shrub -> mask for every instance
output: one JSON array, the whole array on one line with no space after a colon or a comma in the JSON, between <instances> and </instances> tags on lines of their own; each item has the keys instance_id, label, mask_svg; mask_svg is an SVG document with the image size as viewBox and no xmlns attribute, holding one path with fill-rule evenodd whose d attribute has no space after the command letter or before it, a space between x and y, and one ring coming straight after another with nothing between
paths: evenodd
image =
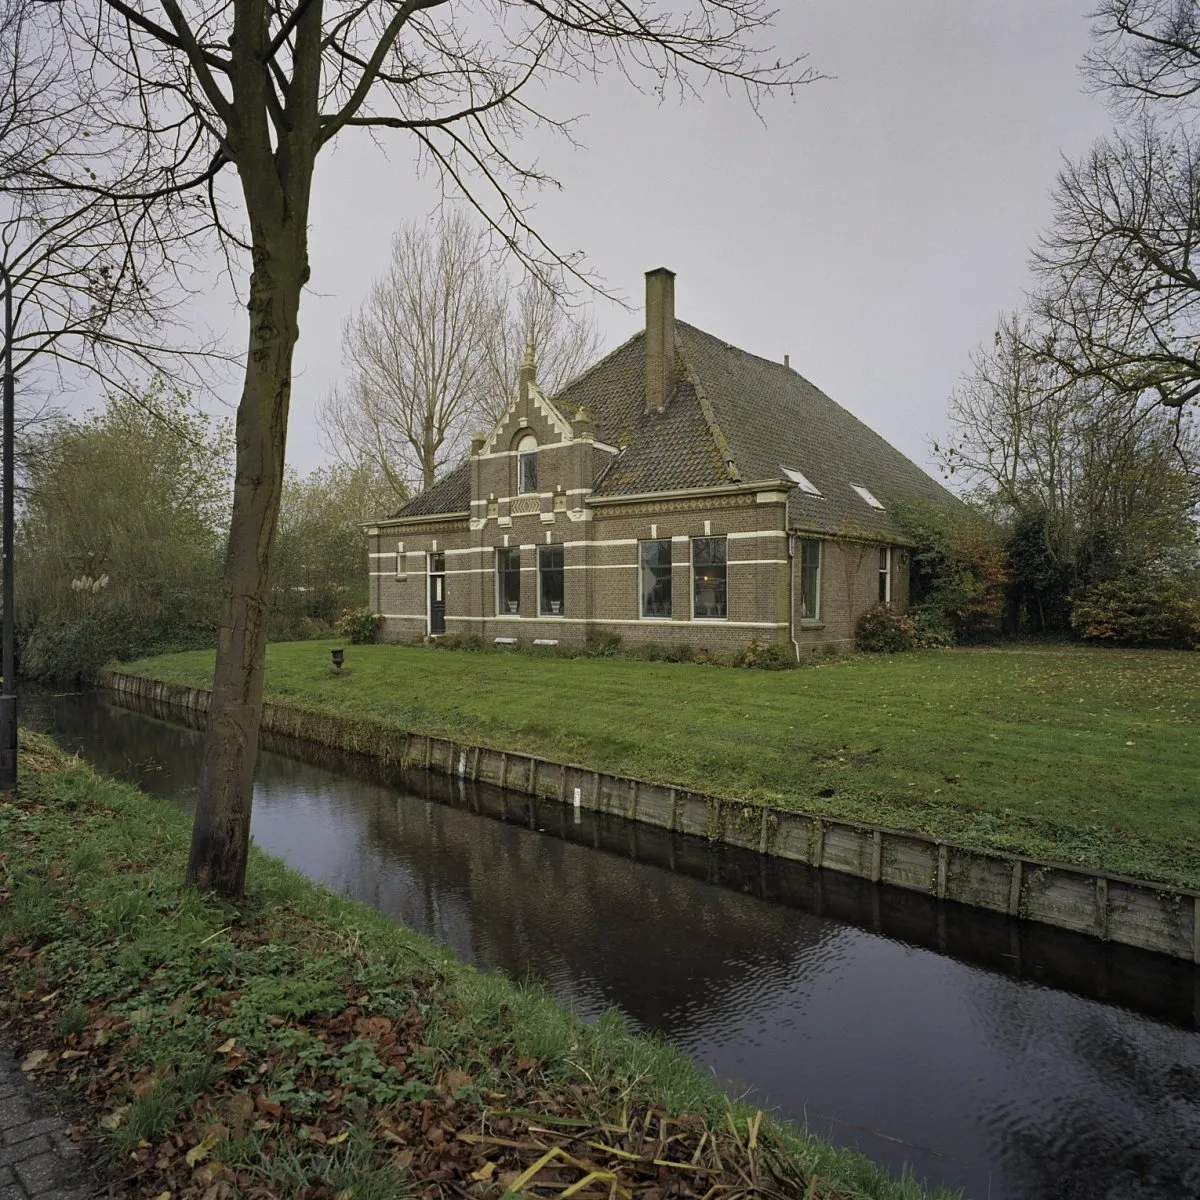
<instances>
[{"instance_id":1,"label":"shrub","mask_svg":"<svg viewBox=\"0 0 1200 1200\"><path fill-rule=\"evenodd\" d=\"M776 643L768 643L755 638L735 656L734 662L737 667L766 670L786 670L795 666L794 656L790 648Z\"/></svg>"},{"instance_id":2,"label":"shrub","mask_svg":"<svg viewBox=\"0 0 1200 1200\"><path fill-rule=\"evenodd\" d=\"M937 645L994 638L1000 632L1002 603L1007 575L997 529L977 515L961 516L924 501L896 507L894 515L911 539L910 598L913 620L937 631ZM918 611L929 616L917 618Z\"/></svg>"},{"instance_id":3,"label":"shrub","mask_svg":"<svg viewBox=\"0 0 1200 1200\"><path fill-rule=\"evenodd\" d=\"M958 640L955 628L947 619L944 610L937 606L924 606L909 610L908 617L913 627L913 645L918 648L940 648L954 646Z\"/></svg>"},{"instance_id":4,"label":"shrub","mask_svg":"<svg viewBox=\"0 0 1200 1200\"><path fill-rule=\"evenodd\" d=\"M212 646L215 639L215 625L200 623L208 614L197 614L197 620L189 627L183 620L156 633L145 630L136 612L119 602L92 605L70 618L43 619L19 631L17 653L19 672L27 677L66 684L94 680L107 662Z\"/></svg>"},{"instance_id":5,"label":"shrub","mask_svg":"<svg viewBox=\"0 0 1200 1200\"><path fill-rule=\"evenodd\" d=\"M1191 649L1200 647L1200 589L1193 583L1161 573L1126 571L1114 579L1097 584L1075 600L1070 623L1084 638L1130 645L1151 645Z\"/></svg>"},{"instance_id":6,"label":"shrub","mask_svg":"<svg viewBox=\"0 0 1200 1200\"><path fill-rule=\"evenodd\" d=\"M347 639L353 644L370 644L376 641L381 617L366 607L347 609L336 622L339 635Z\"/></svg>"},{"instance_id":7,"label":"shrub","mask_svg":"<svg viewBox=\"0 0 1200 1200\"><path fill-rule=\"evenodd\" d=\"M885 604L877 603L866 610L858 622L856 631L858 647L863 650L875 652L899 652L914 648L917 644L916 628L912 619Z\"/></svg>"},{"instance_id":8,"label":"shrub","mask_svg":"<svg viewBox=\"0 0 1200 1200\"><path fill-rule=\"evenodd\" d=\"M606 630L595 630L588 635L583 652L585 657L616 657L622 653L622 640L619 634Z\"/></svg>"},{"instance_id":9,"label":"shrub","mask_svg":"<svg viewBox=\"0 0 1200 1200\"><path fill-rule=\"evenodd\" d=\"M632 657L647 661L675 663L693 662L695 654L691 646L686 644L663 644L655 642L647 642L634 647L629 653Z\"/></svg>"},{"instance_id":10,"label":"shrub","mask_svg":"<svg viewBox=\"0 0 1200 1200\"><path fill-rule=\"evenodd\" d=\"M473 634L466 634L456 633L437 640L435 644L447 650L474 653L485 651L485 644L481 636Z\"/></svg>"},{"instance_id":11,"label":"shrub","mask_svg":"<svg viewBox=\"0 0 1200 1200\"><path fill-rule=\"evenodd\" d=\"M720 650L714 651L702 647L696 653L693 660L697 664L721 667L731 667L735 665L734 656L728 652Z\"/></svg>"}]
</instances>

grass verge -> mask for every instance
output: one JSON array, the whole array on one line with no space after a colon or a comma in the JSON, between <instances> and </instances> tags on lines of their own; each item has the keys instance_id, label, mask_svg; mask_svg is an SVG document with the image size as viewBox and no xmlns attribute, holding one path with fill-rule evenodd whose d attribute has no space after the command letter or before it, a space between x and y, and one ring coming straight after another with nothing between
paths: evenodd
<instances>
[{"instance_id":1,"label":"grass verge","mask_svg":"<svg viewBox=\"0 0 1200 1200\"><path fill-rule=\"evenodd\" d=\"M184 889L181 883L189 830L186 816L61 754L45 739L23 734L21 797L0 805L0 1025L27 1072L74 1105L121 1196L343 1200L452 1196L657 1200L706 1196L915 1199L929 1195L912 1181L892 1179L861 1156L828 1145L724 1097L703 1072L660 1041L630 1034L614 1012L585 1027L544 992L463 966L448 951L313 883L256 850L245 900L236 909Z\"/></svg>"},{"instance_id":2,"label":"grass verge","mask_svg":"<svg viewBox=\"0 0 1200 1200\"><path fill-rule=\"evenodd\" d=\"M786 672L724 670L692 664L460 653L401 645L348 646L343 676L330 674L330 641L269 645L266 681L268 698L306 711L360 718L386 729L432 734L738 799L920 832L981 850L1018 853L1181 886L1200 887L1200 810L1194 781L1200 777L1200 657L1194 653L1060 646L1019 646L860 656ZM138 661L122 669L175 683L208 687L212 676L212 652L189 652Z\"/></svg>"}]
</instances>

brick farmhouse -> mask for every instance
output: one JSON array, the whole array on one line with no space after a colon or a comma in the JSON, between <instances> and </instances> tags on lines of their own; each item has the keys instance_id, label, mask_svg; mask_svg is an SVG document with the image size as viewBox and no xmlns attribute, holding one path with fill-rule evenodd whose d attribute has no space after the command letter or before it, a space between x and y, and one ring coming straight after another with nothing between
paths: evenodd
<instances>
[{"instance_id":1,"label":"brick farmhouse","mask_svg":"<svg viewBox=\"0 0 1200 1200\"><path fill-rule=\"evenodd\" d=\"M455 633L518 641L581 642L597 630L617 632L625 643L685 643L697 650L739 649L753 639L790 646L796 656L852 648L857 619L879 600L903 610L908 600L909 542L889 514L889 506L918 500L957 507L959 501L913 463L791 368L745 352L674 318L674 273L661 268L646 275L646 327L550 398L539 389L531 352L521 368L517 392L490 436L476 435L468 459L390 517L370 526L370 601L387 641Z\"/></svg>"}]
</instances>

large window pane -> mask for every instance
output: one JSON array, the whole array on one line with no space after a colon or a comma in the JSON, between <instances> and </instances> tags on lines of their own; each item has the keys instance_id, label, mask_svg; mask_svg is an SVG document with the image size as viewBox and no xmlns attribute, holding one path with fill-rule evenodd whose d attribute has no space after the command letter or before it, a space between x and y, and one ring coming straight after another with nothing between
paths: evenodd
<instances>
[{"instance_id":1,"label":"large window pane","mask_svg":"<svg viewBox=\"0 0 1200 1200\"><path fill-rule=\"evenodd\" d=\"M513 616L520 615L520 549L516 547L497 549L497 613L502 616L506 615Z\"/></svg>"},{"instance_id":2,"label":"large window pane","mask_svg":"<svg viewBox=\"0 0 1200 1200\"><path fill-rule=\"evenodd\" d=\"M558 616L565 614L564 597L564 553L562 545L539 546L539 602L540 614L544 616Z\"/></svg>"},{"instance_id":3,"label":"large window pane","mask_svg":"<svg viewBox=\"0 0 1200 1200\"><path fill-rule=\"evenodd\" d=\"M801 597L800 614L803 619L816 620L820 618L820 601L821 541L803 540L801 544Z\"/></svg>"},{"instance_id":4,"label":"large window pane","mask_svg":"<svg viewBox=\"0 0 1200 1200\"><path fill-rule=\"evenodd\" d=\"M671 575L671 543L669 539L660 539L639 542L640 569L641 617L664 618L670 617L672 612Z\"/></svg>"},{"instance_id":5,"label":"large window pane","mask_svg":"<svg viewBox=\"0 0 1200 1200\"><path fill-rule=\"evenodd\" d=\"M531 435L527 435L521 439L518 448L518 492L522 494L533 493L538 490L537 454L537 442Z\"/></svg>"},{"instance_id":6,"label":"large window pane","mask_svg":"<svg viewBox=\"0 0 1200 1200\"><path fill-rule=\"evenodd\" d=\"M890 603L891 598L890 579L890 548L885 547L879 549L879 586L878 595L880 603Z\"/></svg>"},{"instance_id":7,"label":"large window pane","mask_svg":"<svg viewBox=\"0 0 1200 1200\"><path fill-rule=\"evenodd\" d=\"M693 602L693 616L698 619L719 619L727 617L726 598L726 540L723 536L692 539L694 597Z\"/></svg>"}]
</instances>

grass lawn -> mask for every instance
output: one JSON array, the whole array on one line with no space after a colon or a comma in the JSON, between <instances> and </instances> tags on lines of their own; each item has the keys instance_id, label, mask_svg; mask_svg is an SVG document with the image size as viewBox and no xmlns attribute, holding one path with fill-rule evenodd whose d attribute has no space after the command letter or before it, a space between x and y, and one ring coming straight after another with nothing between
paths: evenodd
<instances>
[{"instance_id":1,"label":"grass lawn","mask_svg":"<svg viewBox=\"0 0 1200 1200\"><path fill-rule=\"evenodd\" d=\"M779 673L615 659L559 659L521 654L456 652L402 645L346 646L346 674L332 676L328 641L273 644L268 649L266 685L269 698L307 709L359 716L396 729L445 736L727 796L923 832L982 849L1009 851L1200 888L1200 654L1047 646L964 649L834 660ZM212 652L193 652L137 661L124 669L173 682L209 686Z\"/></svg>"},{"instance_id":2,"label":"grass lawn","mask_svg":"<svg viewBox=\"0 0 1200 1200\"><path fill-rule=\"evenodd\" d=\"M539 989L467 968L444 949L254 852L246 896L236 909L182 888L190 820L178 810L61 755L45 738L23 738L19 799L0 803L0 1029L26 1072L65 1103L101 1160L97 1182L113 1185L106 1195L184 1200L431 1200L450 1194L489 1200L535 1194L697 1197L738 1191L749 1174L772 1186L750 1196L806 1196L816 1200L921 1200L921 1187L889 1177L864 1158L803 1135L722 1096L705 1073L660 1041L629 1034L615 1012L587 1028Z\"/></svg>"}]
</instances>

